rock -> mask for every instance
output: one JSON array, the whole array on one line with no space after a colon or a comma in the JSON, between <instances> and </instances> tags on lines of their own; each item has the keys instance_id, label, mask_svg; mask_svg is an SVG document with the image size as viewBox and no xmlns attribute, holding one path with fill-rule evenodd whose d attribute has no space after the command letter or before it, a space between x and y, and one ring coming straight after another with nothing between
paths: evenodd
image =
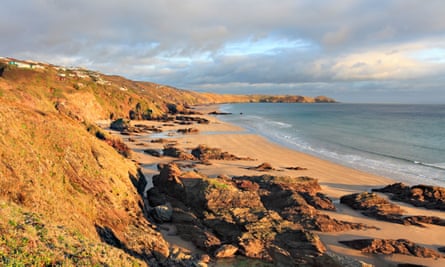
<instances>
[{"instance_id":1,"label":"rock","mask_svg":"<svg viewBox=\"0 0 445 267\"><path fill-rule=\"evenodd\" d=\"M223 112L215 111L211 111L213 112L209 112L208 115L232 115L232 113Z\"/></svg>"},{"instance_id":2,"label":"rock","mask_svg":"<svg viewBox=\"0 0 445 267\"><path fill-rule=\"evenodd\" d=\"M335 207L330 199L317 191L322 190L316 180L308 177L300 177L298 178L264 175L260 176L250 176L232 177L235 184L247 183L246 181L256 184L260 187L259 192L261 192L260 196L264 206L269 210L273 210L279 213L285 219L303 226L308 229L328 232L341 231L355 229L365 229L372 228L363 224L340 221L333 219L326 215L320 214L317 209L335 210Z\"/></svg>"},{"instance_id":3,"label":"rock","mask_svg":"<svg viewBox=\"0 0 445 267\"><path fill-rule=\"evenodd\" d=\"M297 166L295 167L287 167L284 169L293 170L307 170L307 168Z\"/></svg>"},{"instance_id":4,"label":"rock","mask_svg":"<svg viewBox=\"0 0 445 267\"><path fill-rule=\"evenodd\" d=\"M316 208L316 209L325 210L330 210L332 211L336 210L335 206L331 200L325 195L319 192L315 193L316 194L311 194L307 192L301 192L300 195L305 199L308 204Z\"/></svg>"},{"instance_id":5,"label":"rock","mask_svg":"<svg viewBox=\"0 0 445 267\"><path fill-rule=\"evenodd\" d=\"M165 195L162 193L158 187L151 187L147 192L147 199L151 207L155 207L161 205L165 205L167 202Z\"/></svg>"},{"instance_id":6,"label":"rock","mask_svg":"<svg viewBox=\"0 0 445 267\"><path fill-rule=\"evenodd\" d=\"M362 192L364 193L357 193L344 196L340 198L340 202L349 206L354 209L361 210L363 215L386 221L401 224L408 225L423 226L422 223L425 223L445 226L445 220L432 216L403 216L404 211L399 206L392 203L374 193ZM396 187L401 188L398 184Z\"/></svg>"},{"instance_id":7,"label":"rock","mask_svg":"<svg viewBox=\"0 0 445 267\"><path fill-rule=\"evenodd\" d=\"M143 152L152 156L157 157L161 157L161 154L159 150L153 149L146 149L144 150L143 151Z\"/></svg>"},{"instance_id":8,"label":"rock","mask_svg":"<svg viewBox=\"0 0 445 267\"><path fill-rule=\"evenodd\" d=\"M252 159L238 157L227 152L222 152L222 150L218 148L210 148L204 145L199 145L197 148L193 149L191 153L194 156L198 159L203 161L206 160L250 160Z\"/></svg>"},{"instance_id":9,"label":"rock","mask_svg":"<svg viewBox=\"0 0 445 267\"><path fill-rule=\"evenodd\" d=\"M255 191L259 190L260 186L258 184L248 180L235 180L235 183L238 188L244 191Z\"/></svg>"},{"instance_id":10,"label":"rock","mask_svg":"<svg viewBox=\"0 0 445 267\"><path fill-rule=\"evenodd\" d=\"M386 193L390 193L393 200L400 201L411 204L418 207L423 207L428 209L445 210L445 188L436 186L418 185L410 187L401 183L396 183L379 189L373 189L373 191Z\"/></svg>"},{"instance_id":11,"label":"rock","mask_svg":"<svg viewBox=\"0 0 445 267\"><path fill-rule=\"evenodd\" d=\"M188 116L176 116L176 118L175 119L181 122L186 122L190 123L195 122L199 124L208 124L211 122L208 119L200 117Z\"/></svg>"},{"instance_id":12,"label":"rock","mask_svg":"<svg viewBox=\"0 0 445 267\"><path fill-rule=\"evenodd\" d=\"M267 171L274 170L274 169L270 163L265 162L255 167L254 167L248 168L252 170L263 171Z\"/></svg>"},{"instance_id":13,"label":"rock","mask_svg":"<svg viewBox=\"0 0 445 267\"><path fill-rule=\"evenodd\" d=\"M207 252L212 252L221 245L221 240L212 233L199 227L198 225L182 224L178 224L176 225L178 233L183 239L187 240L192 241L195 246Z\"/></svg>"},{"instance_id":14,"label":"rock","mask_svg":"<svg viewBox=\"0 0 445 267\"><path fill-rule=\"evenodd\" d=\"M222 246L216 250L214 254L215 258L231 258L235 256L235 254L238 250L239 249L235 246L228 244Z\"/></svg>"},{"instance_id":15,"label":"rock","mask_svg":"<svg viewBox=\"0 0 445 267\"><path fill-rule=\"evenodd\" d=\"M288 251L280 247L275 245L271 245L268 250L270 255L271 256L275 266L280 267L295 266L295 264L294 260Z\"/></svg>"},{"instance_id":16,"label":"rock","mask_svg":"<svg viewBox=\"0 0 445 267\"><path fill-rule=\"evenodd\" d=\"M173 211L172 207L170 203L166 203L165 205L159 205L153 208L151 214L154 219L159 222L162 223L171 221L172 217Z\"/></svg>"},{"instance_id":17,"label":"rock","mask_svg":"<svg viewBox=\"0 0 445 267\"><path fill-rule=\"evenodd\" d=\"M130 126L130 120L122 119L124 118L120 118L114 121L110 124L110 128L114 130L121 131L128 129Z\"/></svg>"},{"instance_id":18,"label":"rock","mask_svg":"<svg viewBox=\"0 0 445 267\"><path fill-rule=\"evenodd\" d=\"M182 129L178 129L177 132L183 134L194 134L199 133L199 129L195 128L186 128Z\"/></svg>"},{"instance_id":19,"label":"rock","mask_svg":"<svg viewBox=\"0 0 445 267\"><path fill-rule=\"evenodd\" d=\"M189 153L188 153L182 149L176 147L174 146L168 145L164 147L163 151L163 155L181 159L182 160L193 160L195 159L194 156Z\"/></svg>"},{"instance_id":20,"label":"rock","mask_svg":"<svg viewBox=\"0 0 445 267\"><path fill-rule=\"evenodd\" d=\"M172 222L175 223L185 224L189 223L190 224L197 224L198 220L199 220L196 215L191 212L183 210L178 208L174 208L173 211L172 218Z\"/></svg>"},{"instance_id":21,"label":"rock","mask_svg":"<svg viewBox=\"0 0 445 267\"><path fill-rule=\"evenodd\" d=\"M181 171L177 165L173 163L168 164L163 166L160 166L161 170L159 175L155 175L152 179L153 181L153 185L159 189L160 191L165 193L170 196L181 200L186 198L185 194L186 194L185 190L184 185L180 179Z\"/></svg>"},{"instance_id":22,"label":"rock","mask_svg":"<svg viewBox=\"0 0 445 267\"><path fill-rule=\"evenodd\" d=\"M272 258L271 257L265 248L264 244L261 240L253 238L248 238L240 240L239 244L240 248L240 252L247 257L266 260L271 260Z\"/></svg>"},{"instance_id":23,"label":"rock","mask_svg":"<svg viewBox=\"0 0 445 267\"><path fill-rule=\"evenodd\" d=\"M342 241L339 242L353 248L359 250L364 253L381 254L387 255L396 254L401 254L419 257L424 258L444 258L444 256L438 252L434 250L420 246L410 241L403 239L394 240L390 239L356 239L358 240Z\"/></svg>"},{"instance_id":24,"label":"rock","mask_svg":"<svg viewBox=\"0 0 445 267\"><path fill-rule=\"evenodd\" d=\"M211 259L211 258L208 254L204 254L202 255L201 255L199 260L202 262L207 263L209 263Z\"/></svg>"},{"instance_id":25,"label":"rock","mask_svg":"<svg viewBox=\"0 0 445 267\"><path fill-rule=\"evenodd\" d=\"M445 247L440 247L439 246L438 251L443 252L445 253Z\"/></svg>"}]
</instances>

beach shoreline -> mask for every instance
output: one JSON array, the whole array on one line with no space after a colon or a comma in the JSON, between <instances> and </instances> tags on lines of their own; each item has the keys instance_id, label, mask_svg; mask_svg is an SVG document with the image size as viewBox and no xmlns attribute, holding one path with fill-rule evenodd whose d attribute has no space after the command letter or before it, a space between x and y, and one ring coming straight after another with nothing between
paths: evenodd
<instances>
[{"instance_id":1,"label":"beach shoreline","mask_svg":"<svg viewBox=\"0 0 445 267\"><path fill-rule=\"evenodd\" d=\"M340 197L347 194L365 192L397 182L393 180L347 167L305 154L272 142L258 135L248 133L242 128L220 120L215 116L208 116L209 112L218 111L218 105L195 106L193 110L206 115L197 115L209 120L209 124L195 124L185 127L192 127L197 129L199 133L191 134L178 134L177 130L185 126L152 121L139 121L135 123L159 127L163 129L162 137L176 142L178 147L189 150L199 145L204 144L210 147L217 147L241 157L248 157L255 160L225 161L215 161L209 166L199 165L198 171L210 177L224 176L261 175L266 173L251 169L264 162L271 164L275 170L267 171L268 175L290 176L294 177L307 176L317 179L323 193L333 200L337 210L322 212L336 219L376 226L380 230L353 230L333 233L317 232L328 251L347 256L378 266L394 266L401 262L431 266L445 266L445 259L439 259L421 258L396 254L391 256L375 256L363 254L358 251L342 245L337 241L361 238L406 239L426 247L436 249L444 245L445 233L441 226L429 225L423 228L380 221L364 216L359 212L339 203ZM163 144L150 142L153 137L149 135L121 136L134 152L134 158L143 168L143 172L148 178L158 172L152 167L160 163L166 163L174 159L167 157L158 158L142 153L145 148L162 149ZM438 211L428 210L397 202L409 214L435 216L445 219L445 213ZM169 242L174 243L177 236L168 236ZM289 170L288 167L301 167L297 170ZM129 138L133 139L130 143Z\"/></svg>"}]
</instances>

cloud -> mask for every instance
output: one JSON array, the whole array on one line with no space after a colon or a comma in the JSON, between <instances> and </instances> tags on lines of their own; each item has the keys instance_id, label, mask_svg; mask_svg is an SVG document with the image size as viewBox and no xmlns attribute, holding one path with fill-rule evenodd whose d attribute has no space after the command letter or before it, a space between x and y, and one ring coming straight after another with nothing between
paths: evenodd
<instances>
[{"instance_id":1,"label":"cloud","mask_svg":"<svg viewBox=\"0 0 445 267\"><path fill-rule=\"evenodd\" d=\"M365 95L378 88L387 88L388 93L395 92L394 83L403 88L418 86L419 95L426 86L434 91L444 73L444 43L445 21L441 13L445 8L445 1L398 0L366 1L344 0L336 1L284 0L276 2L265 0L246 0L237 2L222 0L149 0L110 1L100 0L91 1L83 0L17 0L4 2L0 14L0 51L6 56L39 60L65 65L79 65L112 74L123 75L133 79L154 81L179 87L227 91L233 91L233 85L242 93L261 91L274 93L274 86L285 92L292 93L303 88L330 95L340 92L354 92L358 90ZM414 78L418 84L411 84ZM382 99L386 96L381 92Z\"/></svg>"}]
</instances>

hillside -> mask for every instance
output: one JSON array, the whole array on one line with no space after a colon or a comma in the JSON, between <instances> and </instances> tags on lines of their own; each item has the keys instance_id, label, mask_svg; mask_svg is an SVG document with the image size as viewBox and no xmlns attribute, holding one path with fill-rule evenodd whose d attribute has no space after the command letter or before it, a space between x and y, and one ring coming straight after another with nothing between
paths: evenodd
<instances>
[{"instance_id":1,"label":"hillside","mask_svg":"<svg viewBox=\"0 0 445 267\"><path fill-rule=\"evenodd\" d=\"M126 147L120 140L109 136L96 127L94 122L100 119L129 118L157 119L173 109L180 111L189 105L231 102L314 102L332 100L323 98L219 95L213 94L201 94L147 82L134 82L118 76L109 76L83 69L68 69L47 64L19 62L11 65L11 60L3 59L0 66L0 258L1 265L13 266L34 265L40 266L53 265L77 266L83 265L134 266L149 264L154 267L165 261L169 255L169 245L151 223L144 218L140 195L137 188L141 176L135 163L121 155L126 155Z\"/></svg>"}]
</instances>

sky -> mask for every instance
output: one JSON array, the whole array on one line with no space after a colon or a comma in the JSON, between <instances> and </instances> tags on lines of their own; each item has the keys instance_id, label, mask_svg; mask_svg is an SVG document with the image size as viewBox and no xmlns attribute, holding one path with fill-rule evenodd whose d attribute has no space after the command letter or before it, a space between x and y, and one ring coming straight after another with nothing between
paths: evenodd
<instances>
[{"instance_id":1,"label":"sky","mask_svg":"<svg viewBox=\"0 0 445 267\"><path fill-rule=\"evenodd\" d=\"M0 56L41 61L66 66L79 66L109 74L120 75L134 80L154 82L191 90L224 93L253 94L291 94L312 96L327 95L342 102L391 103L445 103L445 0L338 0L332 1L310 0L204 0L13 0L2 1L0 12Z\"/></svg>"}]
</instances>

